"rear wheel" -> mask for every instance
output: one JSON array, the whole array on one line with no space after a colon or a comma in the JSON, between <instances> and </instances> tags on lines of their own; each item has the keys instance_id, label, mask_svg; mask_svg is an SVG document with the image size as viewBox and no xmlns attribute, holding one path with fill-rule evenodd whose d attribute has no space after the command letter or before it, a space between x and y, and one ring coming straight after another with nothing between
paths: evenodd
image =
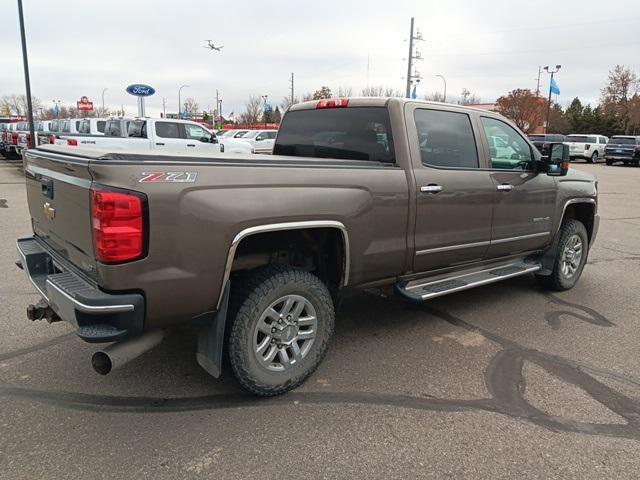
<instances>
[{"instance_id":1,"label":"rear wheel","mask_svg":"<svg viewBox=\"0 0 640 480\"><path fill-rule=\"evenodd\" d=\"M589 163L597 163L598 161L598 152L594 152L590 159L589 158Z\"/></svg>"},{"instance_id":2,"label":"rear wheel","mask_svg":"<svg viewBox=\"0 0 640 480\"><path fill-rule=\"evenodd\" d=\"M233 292L230 316L232 323L229 341L229 357L234 374L241 386L252 393L263 396L271 396L284 393L299 386L317 367L325 355L334 327L334 306L328 289L315 275L297 268L283 265L272 265L260 268L246 275L240 287Z\"/></svg>"},{"instance_id":3,"label":"rear wheel","mask_svg":"<svg viewBox=\"0 0 640 480\"><path fill-rule=\"evenodd\" d=\"M580 277L587 259L588 251L588 236L585 226L579 221L573 219L569 219L564 221L560 229L554 265L551 275L547 276L537 275L536 277L541 285L549 289L560 291L571 289L577 282Z\"/></svg>"}]
</instances>

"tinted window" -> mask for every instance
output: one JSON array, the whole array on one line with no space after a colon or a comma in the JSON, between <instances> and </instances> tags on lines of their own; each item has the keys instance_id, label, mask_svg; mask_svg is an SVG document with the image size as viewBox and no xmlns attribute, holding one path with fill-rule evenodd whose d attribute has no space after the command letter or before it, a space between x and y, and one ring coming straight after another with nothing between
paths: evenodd
<instances>
[{"instance_id":1,"label":"tinted window","mask_svg":"<svg viewBox=\"0 0 640 480\"><path fill-rule=\"evenodd\" d=\"M585 143L587 142L587 136L573 135L571 135L566 138L566 142Z\"/></svg>"},{"instance_id":2,"label":"tinted window","mask_svg":"<svg viewBox=\"0 0 640 480\"><path fill-rule=\"evenodd\" d=\"M636 144L636 140L635 138L623 137L613 137L610 141L610 143L615 144L619 144L632 145Z\"/></svg>"},{"instance_id":3,"label":"tinted window","mask_svg":"<svg viewBox=\"0 0 640 480\"><path fill-rule=\"evenodd\" d=\"M89 134L90 132L90 121L88 120L83 120L81 123L79 131L79 133Z\"/></svg>"},{"instance_id":4,"label":"tinted window","mask_svg":"<svg viewBox=\"0 0 640 480\"><path fill-rule=\"evenodd\" d=\"M485 117L481 117L482 126L489 145L491 161L491 167L497 169L526 170L530 169L533 158L530 146L518 132L508 124L496 119ZM497 146L495 141L490 140L492 137L502 139L501 145Z\"/></svg>"},{"instance_id":5,"label":"tinted window","mask_svg":"<svg viewBox=\"0 0 640 480\"><path fill-rule=\"evenodd\" d=\"M588 136L586 142L587 140L587 143L593 144L597 143L597 137L593 136Z\"/></svg>"},{"instance_id":6,"label":"tinted window","mask_svg":"<svg viewBox=\"0 0 640 480\"><path fill-rule=\"evenodd\" d=\"M129 124L128 131L128 136L130 137L147 138L147 126L146 121L133 121Z\"/></svg>"},{"instance_id":7,"label":"tinted window","mask_svg":"<svg viewBox=\"0 0 640 480\"><path fill-rule=\"evenodd\" d=\"M388 112L385 107L348 107L346 108L335 108L291 111L285 116L275 144L273 154L280 155L378 161L391 163L395 162L395 156Z\"/></svg>"},{"instance_id":8,"label":"tinted window","mask_svg":"<svg viewBox=\"0 0 640 480\"><path fill-rule=\"evenodd\" d=\"M114 136L118 137L122 136L122 133L121 124L120 120L112 120L107 122L104 133L107 136Z\"/></svg>"},{"instance_id":9,"label":"tinted window","mask_svg":"<svg viewBox=\"0 0 640 480\"><path fill-rule=\"evenodd\" d=\"M97 131L101 133L104 133L105 128L106 124L106 121L97 121Z\"/></svg>"},{"instance_id":10,"label":"tinted window","mask_svg":"<svg viewBox=\"0 0 640 480\"><path fill-rule=\"evenodd\" d=\"M422 162L426 165L459 168L478 168L479 164L477 150L469 116L463 113L423 109L416 109L414 113Z\"/></svg>"},{"instance_id":11,"label":"tinted window","mask_svg":"<svg viewBox=\"0 0 640 480\"><path fill-rule=\"evenodd\" d=\"M277 135L277 132L271 131L269 132L267 132L267 138L270 139L275 139Z\"/></svg>"},{"instance_id":12,"label":"tinted window","mask_svg":"<svg viewBox=\"0 0 640 480\"><path fill-rule=\"evenodd\" d=\"M157 122L155 126L156 135L163 138L181 138L179 123L163 122Z\"/></svg>"}]
</instances>

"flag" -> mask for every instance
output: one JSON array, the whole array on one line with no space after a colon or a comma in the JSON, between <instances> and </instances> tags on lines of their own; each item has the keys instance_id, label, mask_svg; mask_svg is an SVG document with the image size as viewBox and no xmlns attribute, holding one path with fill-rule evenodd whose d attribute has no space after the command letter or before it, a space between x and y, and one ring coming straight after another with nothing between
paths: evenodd
<instances>
[{"instance_id":1,"label":"flag","mask_svg":"<svg viewBox=\"0 0 640 480\"><path fill-rule=\"evenodd\" d=\"M411 99L416 99L417 97L417 93L416 91L417 85L414 85L413 89L411 93Z\"/></svg>"},{"instance_id":2,"label":"flag","mask_svg":"<svg viewBox=\"0 0 640 480\"><path fill-rule=\"evenodd\" d=\"M550 92L554 94L558 95L560 94L560 90L555 80L555 79L552 78L550 84Z\"/></svg>"}]
</instances>

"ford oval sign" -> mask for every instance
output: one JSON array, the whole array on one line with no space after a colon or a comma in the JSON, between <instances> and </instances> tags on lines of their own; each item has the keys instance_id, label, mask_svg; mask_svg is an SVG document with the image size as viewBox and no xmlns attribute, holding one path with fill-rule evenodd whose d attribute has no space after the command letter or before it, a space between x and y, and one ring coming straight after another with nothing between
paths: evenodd
<instances>
[{"instance_id":1,"label":"ford oval sign","mask_svg":"<svg viewBox=\"0 0 640 480\"><path fill-rule=\"evenodd\" d=\"M155 94L155 89L150 86L142 84L134 84L127 87L126 90L129 94L140 97L146 97Z\"/></svg>"}]
</instances>

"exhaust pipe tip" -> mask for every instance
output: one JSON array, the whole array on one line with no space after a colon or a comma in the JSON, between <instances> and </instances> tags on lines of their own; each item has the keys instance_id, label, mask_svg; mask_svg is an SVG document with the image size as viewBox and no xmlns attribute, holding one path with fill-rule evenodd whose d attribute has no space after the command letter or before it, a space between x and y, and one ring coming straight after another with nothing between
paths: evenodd
<instances>
[{"instance_id":1,"label":"exhaust pipe tip","mask_svg":"<svg viewBox=\"0 0 640 480\"><path fill-rule=\"evenodd\" d=\"M130 338L110 345L103 350L94 353L91 360L94 370L99 374L106 375L115 369L124 365L158 345L162 340L164 336L164 330L151 330L137 337Z\"/></svg>"},{"instance_id":2,"label":"exhaust pipe tip","mask_svg":"<svg viewBox=\"0 0 640 480\"><path fill-rule=\"evenodd\" d=\"M106 375L112 371L113 365L109 355L102 351L98 351L93 354L92 359L92 366L96 372L102 375Z\"/></svg>"}]
</instances>

